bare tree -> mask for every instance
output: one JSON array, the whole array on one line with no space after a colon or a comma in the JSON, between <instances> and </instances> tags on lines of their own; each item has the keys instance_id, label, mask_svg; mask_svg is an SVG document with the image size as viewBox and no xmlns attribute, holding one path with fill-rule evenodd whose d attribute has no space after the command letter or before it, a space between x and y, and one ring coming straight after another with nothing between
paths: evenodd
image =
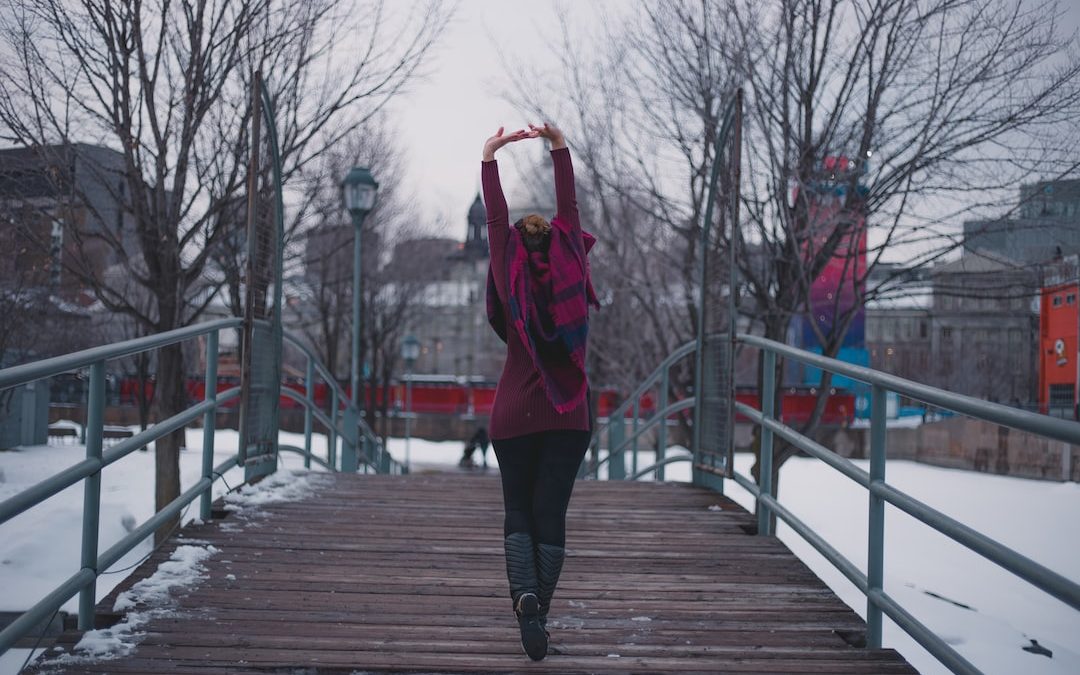
<instances>
[{"instance_id":1,"label":"bare tree","mask_svg":"<svg viewBox=\"0 0 1080 675\"><path fill-rule=\"evenodd\" d=\"M347 135L401 90L414 74L448 18L441 4L426 3L393 10L385 2L355 3L344 0L201 0L109 3L19 0L1 21L7 44L0 76L0 123L4 140L49 153L51 148L78 149L75 140L91 140L116 148L123 166L102 179L130 215L134 238L107 227L82 227L71 216L63 219L73 238L87 248L105 248L120 262L132 262L127 274L154 297L153 311L146 313L100 276L87 260L76 260L70 267L109 310L131 316L153 334L193 322L214 298L221 278L207 263L228 233L223 213L234 206L246 180L251 73L261 69L277 102L284 175L290 177ZM157 355L156 418L171 417L186 406L183 356L180 347L165 347ZM156 504L159 509L179 494L179 452L185 433L181 430L158 441ZM62 186L73 202L92 209L92 203L70 182Z\"/></svg>"},{"instance_id":2,"label":"bare tree","mask_svg":"<svg viewBox=\"0 0 1080 675\"><path fill-rule=\"evenodd\" d=\"M657 334L690 336L695 332L698 289L694 272L708 177L721 103L737 84L746 90L742 218L736 229L726 223L726 190L721 190L715 254L728 251L728 231L736 231L743 296L740 309L765 337L785 341L791 321L821 307L810 300L814 282L829 265L841 267L830 322L808 321L826 355L836 355L850 326L867 301L895 289L900 279L886 275L881 283L867 283L878 264L890 258L906 259L909 267L931 264L958 249L957 219L998 202L1012 186L1036 176L1062 176L1076 170L1075 138L1080 99L1080 64L1073 37L1060 30L1061 5L1053 1L1025 3L992 0L784 0L711 3L682 1L647 4L625 22L608 21L605 35L584 37L565 31L560 90L513 98L534 103L531 110L561 117L595 187L593 221L610 228L616 245L628 235L609 208L616 195L648 218L632 252L640 261L621 268L636 288L647 288L652 271L675 265L681 278L675 289L683 302L681 321L636 304L632 310L657 325ZM591 62L572 46L586 39L607 43L607 53ZM824 186L841 194L840 203L824 210L815 191ZM824 165L829 155L854 159L847 172ZM818 409L806 431L818 421L829 386L825 378ZM779 449L774 471L796 451Z\"/></svg>"},{"instance_id":3,"label":"bare tree","mask_svg":"<svg viewBox=\"0 0 1080 675\"><path fill-rule=\"evenodd\" d=\"M367 166L380 184L374 209L365 217L362 227L361 304L362 327L359 360L368 365L369 388L363 406L368 423L375 428L378 411L385 421L391 383L396 372L401 334L416 308L430 266L412 257L394 259L395 248L423 233L423 226L418 223L414 200L406 188L404 160L396 131L382 115L372 118L337 148L325 153L307 174L305 219L296 230L305 236L303 290L308 302L296 303L294 313L317 353L341 380L347 379L351 361L353 262L354 226L342 207L339 182L352 166Z\"/></svg>"}]
</instances>

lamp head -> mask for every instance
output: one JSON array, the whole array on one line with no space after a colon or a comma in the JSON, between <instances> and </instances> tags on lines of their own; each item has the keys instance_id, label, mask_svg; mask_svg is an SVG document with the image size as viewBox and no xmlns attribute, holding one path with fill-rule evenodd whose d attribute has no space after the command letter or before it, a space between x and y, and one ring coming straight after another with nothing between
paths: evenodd
<instances>
[{"instance_id":1,"label":"lamp head","mask_svg":"<svg viewBox=\"0 0 1080 675\"><path fill-rule=\"evenodd\" d=\"M406 336L402 341L401 348L401 354L406 363L410 365L416 361L419 356L421 345L419 340L411 334Z\"/></svg>"},{"instance_id":2,"label":"lamp head","mask_svg":"<svg viewBox=\"0 0 1080 675\"><path fill-rule=\"evenodd\" d=\"M365 215L373 208L378 187L378 183L373 177L369 169L365 167L353 167L346 175L341 183L344 206L353 216Z\"/></svg>"}]
</instances>

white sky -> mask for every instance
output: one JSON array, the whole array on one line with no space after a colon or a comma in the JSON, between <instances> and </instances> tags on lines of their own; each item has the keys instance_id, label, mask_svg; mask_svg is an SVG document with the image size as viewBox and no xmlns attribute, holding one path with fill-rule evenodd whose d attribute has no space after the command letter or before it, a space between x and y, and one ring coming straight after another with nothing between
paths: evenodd
<instances>
[{"instance_id":1,"label":"white sky","mask_svg":"<svg viewBox=\"0 0 1080 675\"><path fill-rule=\"evenodd\" d=\"M411 192L416 195L425 224L445 223L447 236L464 239L467 211L480 187L479 178L482 143L502 124L509 130L524 127L530 121L517 113L499 94L506 88L507 70L499 54L500 48L516 61L524 56L525 62L542 70L555 67L556 57L545 47L544 36L558 32L557 8L560 3L550 0L461 0L454 19L428 63L426 77L410 86L410 92L394 103L391 119L405 141ZM515 172L511 169L514 156L522 157L533 148L520 146L503 149L499 155L502 178L508 197L513 194ZM593 12L562 3L571 10L571 16L594 17ZM633 6L628 0L622 0L623 7Z\"/></svg>"}]
</instances>

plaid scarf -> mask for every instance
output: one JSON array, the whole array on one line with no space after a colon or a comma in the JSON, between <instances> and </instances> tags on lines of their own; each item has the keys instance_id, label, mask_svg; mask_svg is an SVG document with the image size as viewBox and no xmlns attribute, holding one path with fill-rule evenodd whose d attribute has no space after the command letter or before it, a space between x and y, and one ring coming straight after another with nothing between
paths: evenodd
<instances>
[{"instance_id":1,"label":"plaid scarf","mask_svg":"<svg viewBox=\"0 0 1080 675\"><path fill-rule=\"evenodd\" d=\"M516 332L541 378L546 395L558 413L573 411L585 398L588 384L585 369L588 323L588 304L600 308L591 281L587 255L596 241L593 235L583 232L580 240L572 235L570 225L555 217L552 222L548 253L527 251L518 228L511 227L505 253L508 281L507 308L499 301L493 273L489 265L486 302L489 323L505 343L508 322Z\"/></svg>"}]
</instances>

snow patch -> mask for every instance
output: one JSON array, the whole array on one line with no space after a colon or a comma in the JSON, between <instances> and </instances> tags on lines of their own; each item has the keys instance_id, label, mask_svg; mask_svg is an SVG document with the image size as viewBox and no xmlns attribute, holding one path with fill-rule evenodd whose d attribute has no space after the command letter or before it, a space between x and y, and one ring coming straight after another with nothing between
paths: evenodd
<instances>
[{"instance_id":1,"label":"snow patch","mask_svg":"<svg viewBox=\"0 0 1080 675\"><path fill-rule=\"evenodd\" d=\"M710 511L722 511L723 509L720 505L716 504L713 504L708 507L709 512Z\"/></svg>"},{"instance_id":2,"label":"snow patch","mask_svg":"<svg viewBox=\"0 0 1080 675\"><path fill-rule=\"evenodd\" d=\"M325 484L324 477L310 471L280 469L254 485L244 485L239 490L225 494L226 510L237 511L266 504L304 500L313 495L319 487Z\"/></svg>"},{"instance_id":3,"label":"snow patch","mask_svg":"<svg viewBox=\"0 0 1080 675\"><path fill-rule=\"evenodd\" d=\"M119 595L112 609L118 613L140 606L159 606L167 602L173 589L185 587L206 576L200 574L206 570L200 563L219 551L215 546L204 546L185 545L177 547L168 561L161 563L153 575L134 584L132 588Z\"/></svg>"},{"instance_id":4,"label":"snow patch","mask_svg":"<svg viewBox=\"0 0 1080 675\"><path fill-rule=\"evenodd\" d=\"M638 616L636 617L632 617L631 619L632 621L641 622L650 622L652 621L651 617L645 616Z\"/></svg>"},{"instance_id":5,"label":"snow patch","mask_svg":"<svg viewBox=\"0 0 1080 675\"><path fill-rule=\"evenodd\" d=\"M114 611L127 611L124 620L109 628L87 631L74 647L72 653L49 656L42 665L46 666L112 659L128 655L133 652L141 635L140 628L154 618L177 615L171 602L173 592L193 586L197 581L206 578L206 570L202 563L211 556L220 552L215 546L178 546L168 560L160 564L153 575L134 584L132 588L119 595L114 605Z\"/></svg>"}]
</instances>

